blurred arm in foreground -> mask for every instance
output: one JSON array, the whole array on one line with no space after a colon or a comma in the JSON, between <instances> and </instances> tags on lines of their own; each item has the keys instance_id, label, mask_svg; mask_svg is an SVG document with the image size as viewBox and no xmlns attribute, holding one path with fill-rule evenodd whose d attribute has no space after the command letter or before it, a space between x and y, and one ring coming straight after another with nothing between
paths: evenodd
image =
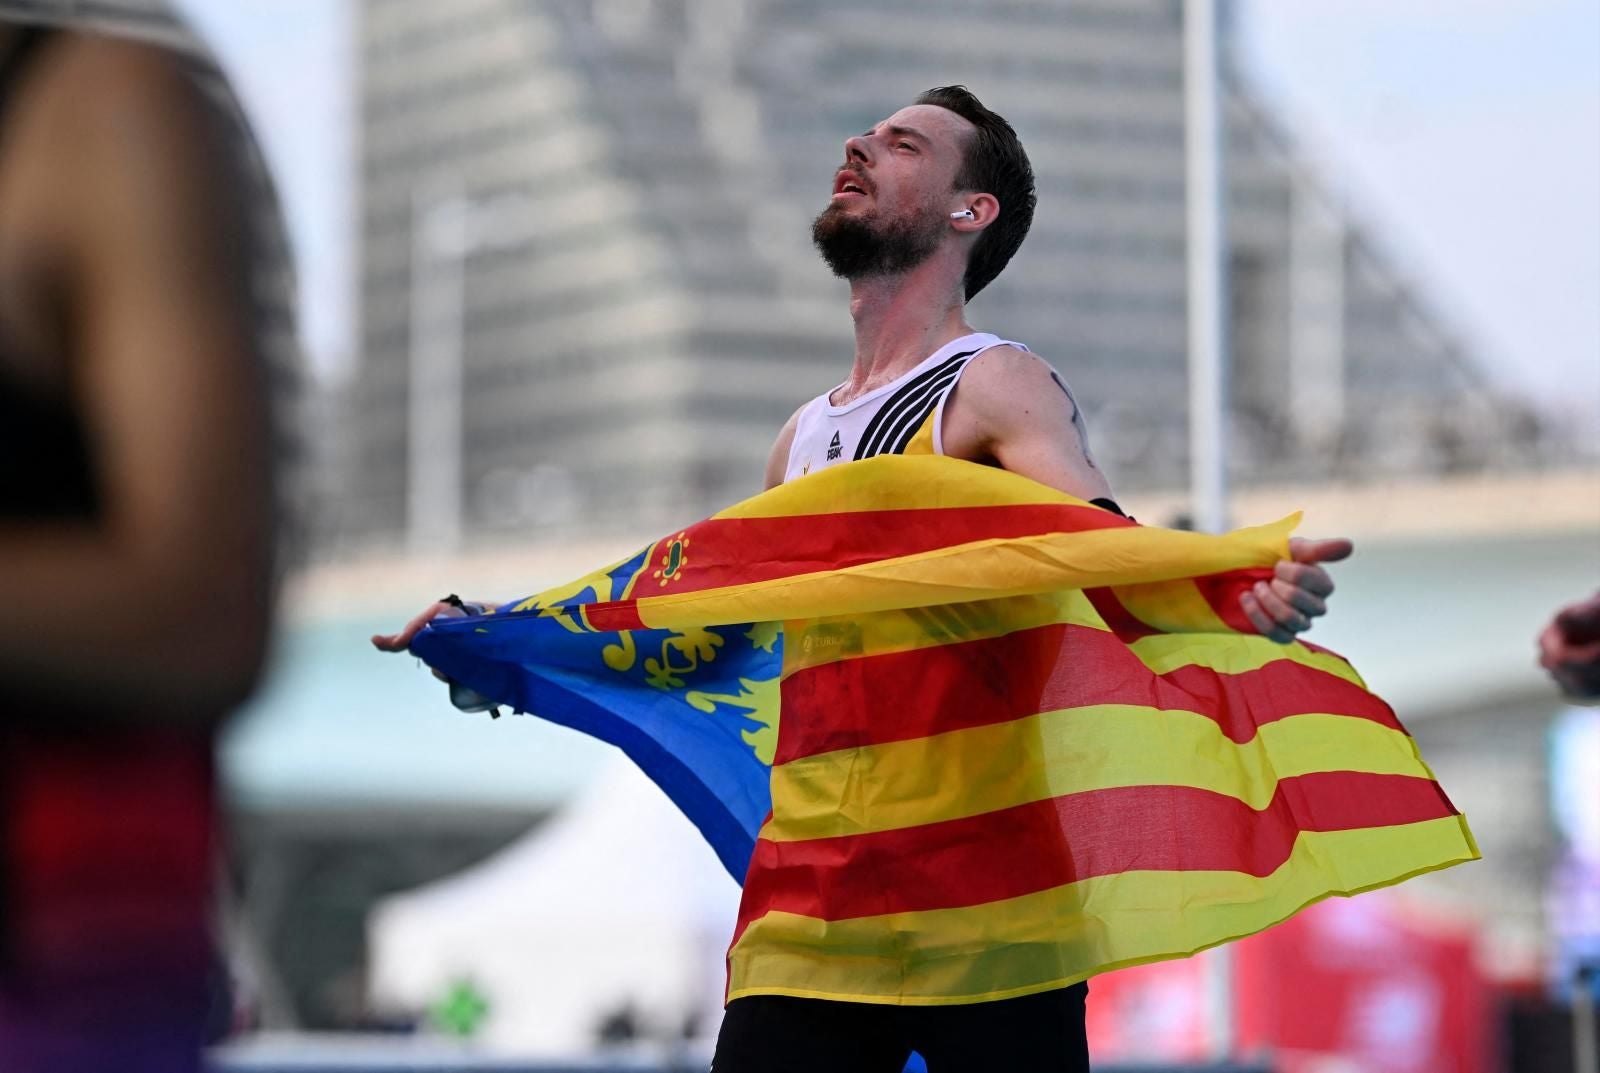
<instances>
[{"instance_id":1,"label":"blurred arm in foreground","mask_svg":"<svg viewBox=\"0 0 1600 1073\"><path fill-rule=\"evenodd\" d=\"M251 311L249 214L219 119L176 62L159 51L127 41L0 27L0 54L10 53L0 173L0 384L23 421L9 421L4 507L0 512L0 583L14 612L0 620L0 676L42 702L105 706L138 720L202 722L243 700L257 679L268 632L273 532L265 364Z\"/></svg>"},{"instance_id":2,"label":"blurred arm in foreground","mask_svg":"<svg viewBox=\"0 0 1600 1073\"><path fill-rule=\"evenodd\" d=\"M47 5L15 20L0 16L0 511L0 584L9 602L0 637L0 1066L37 1073L198 1073L202 1043L228 1018L210 926L218 839L213 746L217 727L257 682L269 630L275 539L268 359L292 356L280 220L255 148L216 70L169 13L154 3L131 13L111 5ZM117 36L144 33L175 43L170 51Z\"/></svg>"}]
</instances>

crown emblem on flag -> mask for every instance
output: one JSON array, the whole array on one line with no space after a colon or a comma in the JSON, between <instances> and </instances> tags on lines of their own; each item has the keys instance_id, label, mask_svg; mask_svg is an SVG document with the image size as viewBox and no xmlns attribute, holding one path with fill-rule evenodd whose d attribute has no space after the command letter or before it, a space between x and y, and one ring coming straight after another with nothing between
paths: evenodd
<instances>
[{"instance_id":1,"label":"crown emblem on flag","mask_svg":"<svg viewBox=\"0 0 1600 1073\"><path fill-rule=\"evenodd\" d=\"M664 587L680 576L687 563L686 549L690 542L686 535L686 531L682 531L672 539L668 547L661 557L659 568L653 571L652 576L659 580L660 585Z\"/></svg>"}]
</instances>

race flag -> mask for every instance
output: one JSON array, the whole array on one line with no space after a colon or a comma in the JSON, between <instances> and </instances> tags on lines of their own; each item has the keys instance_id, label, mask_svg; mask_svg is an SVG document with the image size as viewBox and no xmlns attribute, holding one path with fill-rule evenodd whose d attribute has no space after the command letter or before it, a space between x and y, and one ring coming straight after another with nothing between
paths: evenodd
<instances>
[{"instance_id":1,"label":"race flag","mask_svg":"<svg viewBox=\"0 0 1600 1073\"><path fill-rule=\"evenodd\" d=\"M1182 955L1263 929L1322 897L1368 890L1479 856L1471 835L1394 715L1340 656L1301 641L1282 646L1256 634L1237 597L1284 557L1295 518L1219 536L1146 527L1011 473L939 456L878 456L784 484L654 543L626 561L482 617L437 620L414 639L412 651L443 674L505 704L619 745L690 816L746 891L730 962L730 998L757 992L930 1004L1025 994L1126 965Z\"/></svg>"}]
</instances>

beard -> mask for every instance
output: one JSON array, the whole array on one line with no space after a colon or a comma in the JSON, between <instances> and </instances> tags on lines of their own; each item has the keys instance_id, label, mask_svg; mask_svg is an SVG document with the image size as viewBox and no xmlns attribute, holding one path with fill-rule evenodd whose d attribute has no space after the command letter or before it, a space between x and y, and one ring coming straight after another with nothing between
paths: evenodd
<instances>
[{"instance_id":1,"label":"beard","mask_svg":"<svg viewBox=\"0 0 1600 1073\"><path fill-rule=\"evenodd\" d=\"M944 233L943 221L937 212L925 210L914 215L884 222L875 213L860 217L848 215L842 205L830 204L812 223L812 241L835 276L850 280L902 274L922 264L936 251Z\"/></svg>"}]
</instances>

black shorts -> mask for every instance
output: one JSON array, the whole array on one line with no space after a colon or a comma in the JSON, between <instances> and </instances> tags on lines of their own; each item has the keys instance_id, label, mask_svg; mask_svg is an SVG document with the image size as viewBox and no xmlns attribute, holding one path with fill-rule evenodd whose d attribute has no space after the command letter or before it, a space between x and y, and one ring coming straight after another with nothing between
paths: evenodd
<instances>
[{"instance_id":1,"label":"black shorts","mask_svg":"<svg viewBox=\"0 0 1600 1073\"><path fill-rule=\"evenodd\" d=\"M728 1004L710 1073L900 1073L913 1050L923 1055L930 1073L1084 1073L1089 1070L1084 1022L1086 983L1009 1000L942 1006L901 1006L753 995Z\"/></svg>"}]
</instances>

